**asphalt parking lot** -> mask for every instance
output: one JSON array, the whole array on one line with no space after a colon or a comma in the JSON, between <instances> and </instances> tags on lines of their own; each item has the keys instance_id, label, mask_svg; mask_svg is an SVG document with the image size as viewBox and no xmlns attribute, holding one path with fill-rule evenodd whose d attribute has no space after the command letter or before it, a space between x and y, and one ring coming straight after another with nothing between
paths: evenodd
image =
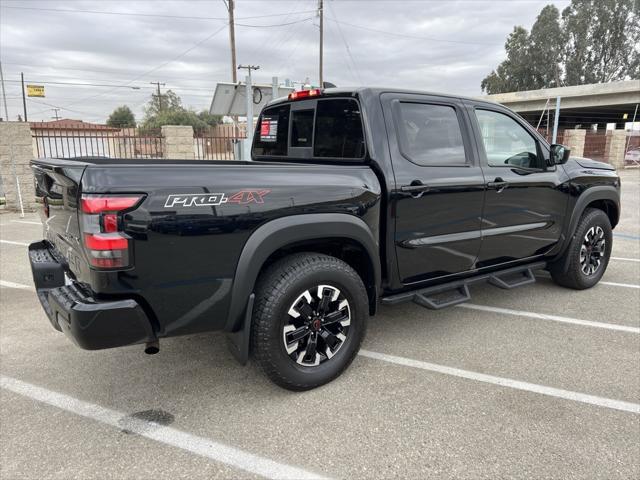
<instances>
[{"instance_id":1,"label":"asphalt parking lot","mask_svg":"<svg viewBox=\"0 0 640 480\"><path fill-rule=\"evenodd\" d=\"M623 216L615 232L612 260L601 284L588 291L578 292L557 287L542 273L535 284L508 292L486 285L472 286L472 303L434 313L412 304L383 308L370 322L363 352L341 377L327 386L305 393L292 393L274 386L253 365L239 366L228 352L223 335L209 334L163 340L160 354L146 357L141 346L94 352L83 351L52 329L34 294L25 245L42 237L37 215L0 214L1 382L0 442L2 479L33 478L192 478L315 477L344 478L640 478L640 170L623 171Z\"/></svg>"}]
</instances>

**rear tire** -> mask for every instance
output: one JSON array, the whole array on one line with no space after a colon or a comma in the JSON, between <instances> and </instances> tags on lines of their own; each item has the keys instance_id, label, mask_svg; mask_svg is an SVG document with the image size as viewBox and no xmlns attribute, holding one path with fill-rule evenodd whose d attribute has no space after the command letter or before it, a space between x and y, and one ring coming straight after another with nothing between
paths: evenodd
<instances>
[{"instance_id":1,"label":"rear tire","mask_svg":"<svg viewBox=\"0 0 640 480\"><path fill-rule=\"evenodd\" d=\"M561 259L554 265L550 269L551 276L556 283L562 286L579 290L590 288L599 282L607 268L612 248L612 228L608 217L603 210L587 208L579 221L573 238L565 253L565 257ZM568 269L563 267L568 264Z\"/></svg>"},{"instance_id":2,"label":"rear tire","mask_svg":"<svg viewBox=\"0 0 640 480\"><path fill-rule=\"evenodd\" d=\"M302 253L289 256L274 263L259 278L256 293L256 301L253 313L251 341L253 355L262 369L271 380L283 388L300 391L314 388L329 382L338 376L350 365L357 353L365 334L368 315L368 297L361 278L348 264L336 258L316 253Z\"/></svg>"}]
</instances>

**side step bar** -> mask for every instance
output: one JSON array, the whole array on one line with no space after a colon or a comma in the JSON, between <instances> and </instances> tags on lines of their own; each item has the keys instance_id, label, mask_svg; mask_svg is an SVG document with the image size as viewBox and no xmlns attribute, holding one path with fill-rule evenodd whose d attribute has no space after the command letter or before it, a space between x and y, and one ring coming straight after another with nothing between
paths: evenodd
<instances>
[{"instance_id":1,"label":"side step bar","mask_svg":"<svg viewBox=\"0 0 640 480\"><path fill-rule=\"evenodd\" d=\"M546 262L538 262L489 273L482 274L460 280L384 297L380 300L382 304L391 305L412 301L426 308L437 310L459 304L470 300L469 285L476 283L485 282L502 289L511 289L536 282L533 270L546 268Z\"/></svg>"}]
</instances>

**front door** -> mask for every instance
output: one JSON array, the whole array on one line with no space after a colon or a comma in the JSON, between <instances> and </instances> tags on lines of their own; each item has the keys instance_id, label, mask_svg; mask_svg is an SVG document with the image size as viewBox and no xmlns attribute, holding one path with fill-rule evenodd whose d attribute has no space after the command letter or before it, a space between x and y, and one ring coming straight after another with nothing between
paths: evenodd
<instances>
[{"instance_id":1,"label":"front door","mask_svg":"<svg viewBox=\"0 0 640 480\"><path fill-rule=\"evenodd\" d=\"M395 220L395 248L399 275L404 285L466 271L474 268L481 241L481 220L485 183L472 142L469 123L462 104L455 98L450 99L414 94L384 94L382 98L396 187L391 193L392 216Z\"/></svg>"},{"instance_id":2,"label":"front door","mask_svg":"<svg viewBox=\"0 0 640 480\"><path fill-rule=\"evenodd\" d=\"M565 176L563 168L549 163L548 147L534 134L530 126L508 110L484 105L470 105L468 111L475 130L487 187L485 201L482 230L482 244L477 263L478 268L506 263L517 260L542 255L551 249L560 239L567 199L560 187Z\"/></svg>"}]
</instances>

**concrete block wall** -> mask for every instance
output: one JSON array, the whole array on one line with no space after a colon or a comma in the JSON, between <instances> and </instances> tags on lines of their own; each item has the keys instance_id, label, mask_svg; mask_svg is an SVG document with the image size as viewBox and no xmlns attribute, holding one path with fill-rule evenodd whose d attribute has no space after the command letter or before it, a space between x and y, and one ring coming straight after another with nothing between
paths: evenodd
<instances>
[{"instance_id":1,"label":"concrete block wall","mask_svg":"<svg viewBox=\"0 0 640 480\"><path fill-rule=\"evenodd\" d=\"M194 132L192 126L162 126L163 146L163 157L169 159L195 159L194 144Z\"/></svg>"},{"instance_id":2,"label":"concrete block wall","mask_svg":"<svg viewBox=\"0 0 640 480\"><path fill-rule=\"evenodd\" d=\"M584 156L584 150L586 134L586 130L582 129L568 129L564 131L563 144L571 149L571 156L575 156L580 157Z\"/></svg>"},{"instance_id":3,"label":"concrete block wall","mask_svg":"<svg viewBox=\"0 0 640 480\"><path fill-rule=\"evenodd\" d=\"M10 122L2 121L0 125L0 176L2 180L2 187L6 201L5 210L20 211L17 182L19 184L25 211L34 211L37 207L35 192L34 179L29 163L34 156L30 124L26 122Z\"/></svg>"},{"instance_id":4,"label":"concrete block wall","mask_svg":"<svg viewBox=\"0 0 640 480\"><path fill-rule=\"evenodd\" d=\"M612 165L618 169L624 168L625 164L625 149L627 138L627 133L623 130L611 130L607 135L607 139L605 153L605 159Z\"/></svg>"}]
</instances>

